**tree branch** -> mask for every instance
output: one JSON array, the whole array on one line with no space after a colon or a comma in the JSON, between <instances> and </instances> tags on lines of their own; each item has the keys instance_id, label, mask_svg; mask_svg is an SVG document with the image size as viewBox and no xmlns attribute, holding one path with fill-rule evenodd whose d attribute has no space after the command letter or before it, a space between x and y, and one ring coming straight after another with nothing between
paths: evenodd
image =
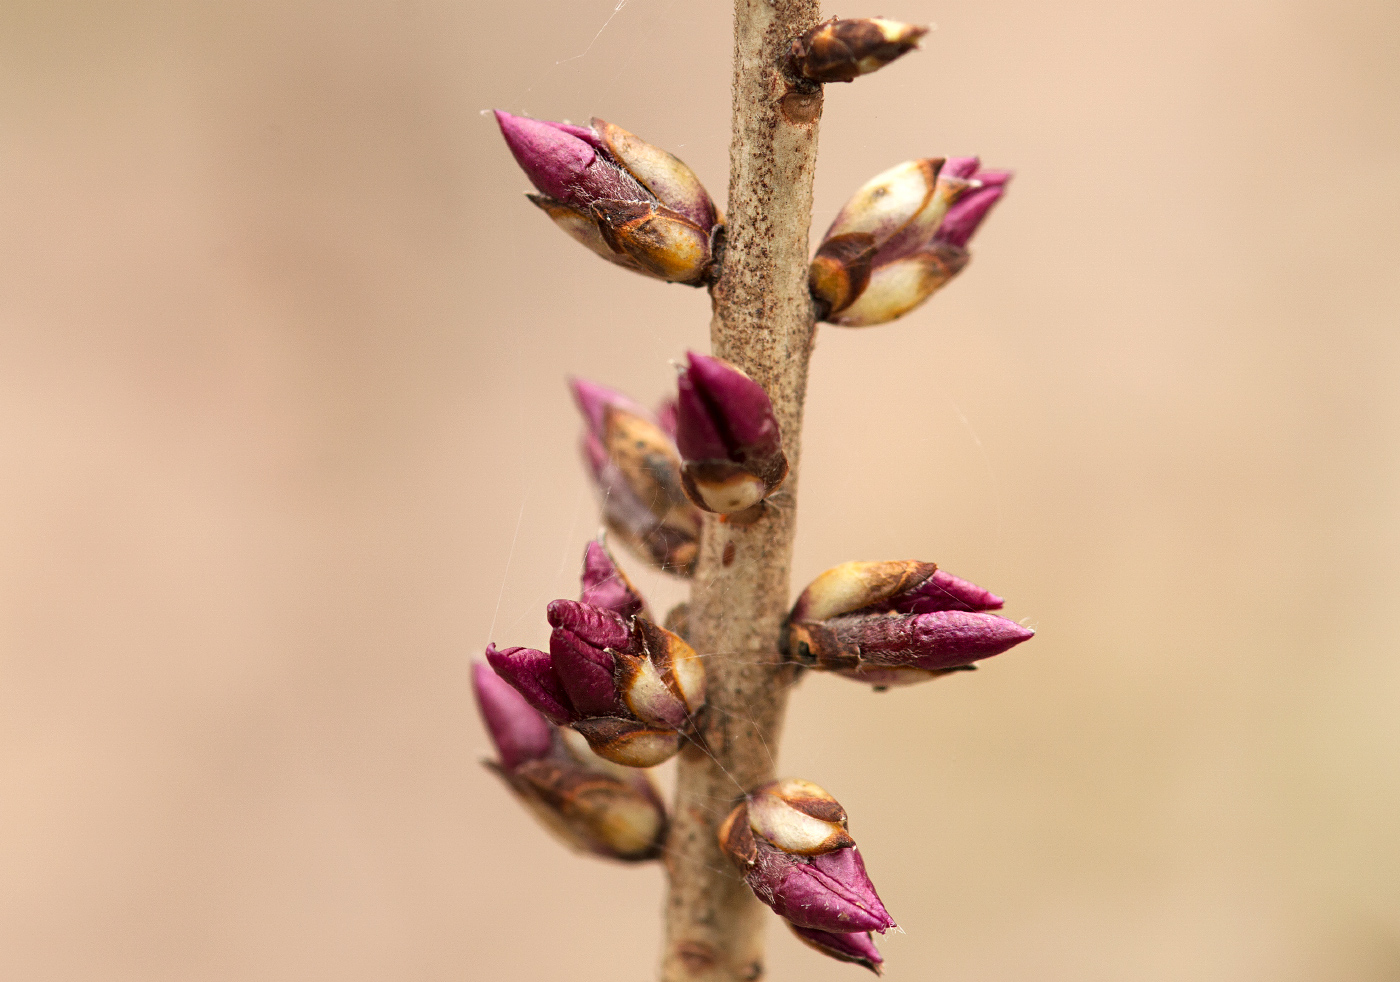
<instances>
[{"instance_id":1,"label":"tree branch","mask_svg":"<svg viewBox=\"0 0 1400 982\"><path fill-rule=\"evenodd\" d=\"M763 976L763 908L717 846L716 828L745 791L772 778L792 667L779 661L775 642L789 602L802 416L815 317L807 285L809 224L822 97L820 87L786 78L781 66L791 41L820 20L818 0L735 0L733 107L727 237L721 277L713 288L712 346L715 354L738 365L766 388L779 421L790 469L785 485L772 497L759 520L745 526L707 515L689 613L689 641L707 660L707 709L702 732L709 754L694 745L682 752L667 858L669 890L662 982L753 982Z\"/></svg>"}]
</instances>

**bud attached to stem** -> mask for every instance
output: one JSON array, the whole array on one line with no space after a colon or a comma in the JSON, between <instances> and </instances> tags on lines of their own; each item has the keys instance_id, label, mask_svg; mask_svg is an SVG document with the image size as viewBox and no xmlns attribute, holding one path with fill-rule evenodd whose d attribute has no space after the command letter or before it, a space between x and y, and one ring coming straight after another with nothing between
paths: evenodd
<instances>
[{"instance_id":1,"label":"bud attached to stem","mask_svg":"<svg viewBox=\"0 0 1400 982\"><path fill-rule=\"evenodd\" d=\"M712 278L712 261L724 221L697 177L680 160L617 126L595 118L588 127L517 116L497 110L495 114L501 132L521 168L540 193L527 196L572 237L611 262L662 280L699 285Z\"/></svg>"},{"instance_id":2,"label":"bud attached to stem","mask_svg":"<svg viewBox=\"0 0 1400 982\"><path fill-rule=\"evenodd\" d=\"M782 448L779 428L770 400L762 387L734 365L714 357L687 352L688 366L678 372L676 443L683 459L682 478L685 491L692 502L704 510L722 513L740 512L759 503L781 484L789 469Z\"/></svg>"},{"instance_id":3,"label":"bud attached to stem","mask_svg":"<svg viewBox=\"0 0 1400 982\"><path fill-rule=\"evenodd\" d=\"M571 746L561 730L547 722L517 691L484 664L473 664L473 686L485 725L501 760L485 763L552 834L577 851L625 861L657 859L662 853L667 825L665 809L651 779L642 771L617 766L594 755L586 746Z\"/></svg>"},{"instance_id":4,"label":"bud attached to stem","mask_svg":"<svg viewBox=\"0 0 1400 982\"><path fill-rule=\"evenodd\" d=\"M779 645L791 661L871 684L878 689L917 682L972 667L974 662L1001 653L1033 636L1034 631L1006 618L986 612L1002 608L1003 599L967 581L938 570L935 564L915 561L849 562L828 570L811 583L798 598L784 626Z\"/></svg>"},{"instance_id":5,"label":"bud attached to stem","mask_svg":"<svg viewBox=\"0 0 1400 982\"><path fill-rule=\"evenodd\" d=\"M877 70L918 47L919 40L928 32L928 28L878 18L842 20L833 16L793 41L789 57L789 68L797 75L819 83L849 82L860 76Z\"/></svg>"},{"instance_id":6,"label":"bud attached to stem","mask_svg":"<svg viewBox=\"0 0 1400 982\"><path fill-rule=\"evenodd\" d=\"M556 724L570 726L584 737L595 753L613 762L632 767L650 767L676 754L682 737L692 733L694 716L704 704L705 672L701 659L682 638L642 617L625 618L608 609L577 601L555 600L548 605L548 619L552 629L548 654L530 648L486 649L491 666L537 710Z\"/></svg>"},{"instance_id":7,"label":"bud attached to stem","mask_svg":"<svg viewBox=\"0 0 1400 982\"><path fill-rule=\"evenodd\" d=\"M727 816L718 833L721 849L736 865L757 897L797 928L841 934L886 930L895 926L864 869L864 864L847 829L846 813L835 799L817 785L800 779L783 779L756 788Z\"/></svg>"},{"instance_id":8,"label":"bud attached to stem","mask_svg":"<svg viewBox=\"0 0 1400 982\"><path fill-rule=\"evenodd\" d=\"M977 158L930 158L905 162L874 177L849 200L826 233L809 269L809 285L823 312L823 319L842 326L863 327L891 321L914 309L961 271L970 259L966 246L994 203L1003 195L1010 171L979 171Z\"/></svg>"},{"instance_id":9,"label":"bud attached to stem","mask_svg":"<svg viewBox=\"0 0 1400 982\"><path fill-rule=\"evenodd\" d=\"M668 573L690 576L698 553L701 513L688 499L683 487L680 457L672 437L641 407L621 393L589 381L574 378L570 384L576 402L587 426L583 439L583 454L601 500L603 522L611 533L637 556Z\"/></svg>"}]
</instances>

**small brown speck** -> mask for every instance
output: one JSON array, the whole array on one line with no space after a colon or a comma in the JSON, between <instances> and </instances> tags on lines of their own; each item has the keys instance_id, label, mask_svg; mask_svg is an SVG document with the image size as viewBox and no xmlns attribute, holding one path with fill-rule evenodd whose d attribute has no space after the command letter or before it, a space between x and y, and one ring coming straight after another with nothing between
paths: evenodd
<instances>
[{"instance_id":1,"label":"small brown speck","mask_svg":"<svg viewBox=\"0 0 1400 982\"><path fill-rule=\"evenodd\" d=\"M727 568L733 564L736 553L736 545L731 541L725 545L722 555L722 565Z\"/></svg>"}]
</instances>

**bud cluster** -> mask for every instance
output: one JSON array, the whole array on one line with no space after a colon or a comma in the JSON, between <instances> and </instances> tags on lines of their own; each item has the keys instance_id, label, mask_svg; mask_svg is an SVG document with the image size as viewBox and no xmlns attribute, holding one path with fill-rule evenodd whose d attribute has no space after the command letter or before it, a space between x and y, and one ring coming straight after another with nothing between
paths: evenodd
<instances>
[{"instance_id":1,"label":"bud cluster","mask_svg":"<svg viewBox=\"0 0 1400 982\"><path fill-rule=\"evenodd\" d=\"M986 612L1002 608L1003 599L965 580L940 571L934 563L914 561L849 562L825 571L800 594L785 623L779 645L789 660L870 684L878 689L910 684L973 667L973 663L1003 652L1033 636L1034 631L1004 617Z\"/></svg>"},{"instance_id":2,"label":"bud cluster","mask_svg":"<svg viewBox=\"0 0 1400 982\"><path fill-rule=\"evenodd\" d=\"M977 158L929 158L904 162L880 174L859 189L844 206L825 235L809 269L810 290L823 310L823 319L840 326L865 327L892 321L920 305L964 268L970 258L966 245L1003 191L1011 173L1004 171L980 171Z\"/></svg>"},{"instance_id":3,"label":"bud cluster","mask_svg":"<svg viewBox=\"0 0 1400 982\"><path fill-rule=\"evenodd\" d=\"M485 654L490 665L551 723L572 726L599 756L629 767L650 767L675 755L683 736L691 733L694 717L704 703L705 674L702 660L682 638L638 614L627 616L617 611L645 608L602 548L592 544L585 556L584 595L607 601L610 606L560 599L547 605L547 619L552 628L548 653L525 647L498 648L489 644ZM620 582L610 583L606 567L611 564Z\"/></svg>"},{"instance_id":4,"label":"bud cluster","mask_svg":"<svg viewBox=\"0 0 1400 982\"><path fill-rule=\"evenodd\" d=\"M572 746L562 730L552 725L516 691L483 663L473 665L473 685L481 714L500 761L485 763L549 831L574 850L623 861L638 861L659 858L666 838L667 816L658 792L645 772L613 764L593 754L586 746Z\"/></svg>"},{"instance_id":5,"label":"bud cluster","mask_svg":"<svg viewBox=\"0 0 1400 982\"><path fill-rule=\"evenodd\" d=\"M676 157L603 120L594 118L588 127L516 116L499 110L495 114L502 133L519 165L540 193L527 196L573 238L611 262L658 279L697 285L708 281L723 219L696 175Z\"/></svg>"},{"instance_id":6,"label":"bud cluster","mask_svg":"<svg viewBox=\"0 0 1400 982\"><path fill-rule=\"evenodd\" d=\"M865 870L863 860L847 828L847 813L827 791L806 780L788 778L757 787L730 813L717 832L721 849L738 868L755 895L789 923L801 940L832 957L865 965L878 973L882 959L871 941L870 931L882 933L896 926L880 899Z\"/></svg>"}]
</instances>

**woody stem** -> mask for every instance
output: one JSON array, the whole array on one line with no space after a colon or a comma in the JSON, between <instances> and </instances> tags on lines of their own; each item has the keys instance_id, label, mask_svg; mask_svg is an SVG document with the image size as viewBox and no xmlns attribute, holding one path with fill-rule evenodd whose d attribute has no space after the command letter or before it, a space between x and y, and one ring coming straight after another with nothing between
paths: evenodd
<instances>
[{"instance_id":1,"label":"woody stem","mask_svg":"<svg viewBox=\"0 0 1400 982\"><path fill-rule=\"evenodd\" d=\"M727 237L721 274L713 287L712 347L715 354L739 366L767 389L780 425L790 473L757 520L745 525L706 517L690 603L689 639L707 665L707 706L703 726L705 749L690 745L680 757L674 815L667 850L669 888L662 982L753 982L763 976L764 911L718 847L715 830L745 791L775 777L775 761L792 669L780 661L775 644L789 601L802 415L816 317L807 284L809 226L822 94L818 87L796 83L784 75L781 64L791 41L820 20L818 0L735 0L733 102Z\"/></svg>"}]
</instances>

